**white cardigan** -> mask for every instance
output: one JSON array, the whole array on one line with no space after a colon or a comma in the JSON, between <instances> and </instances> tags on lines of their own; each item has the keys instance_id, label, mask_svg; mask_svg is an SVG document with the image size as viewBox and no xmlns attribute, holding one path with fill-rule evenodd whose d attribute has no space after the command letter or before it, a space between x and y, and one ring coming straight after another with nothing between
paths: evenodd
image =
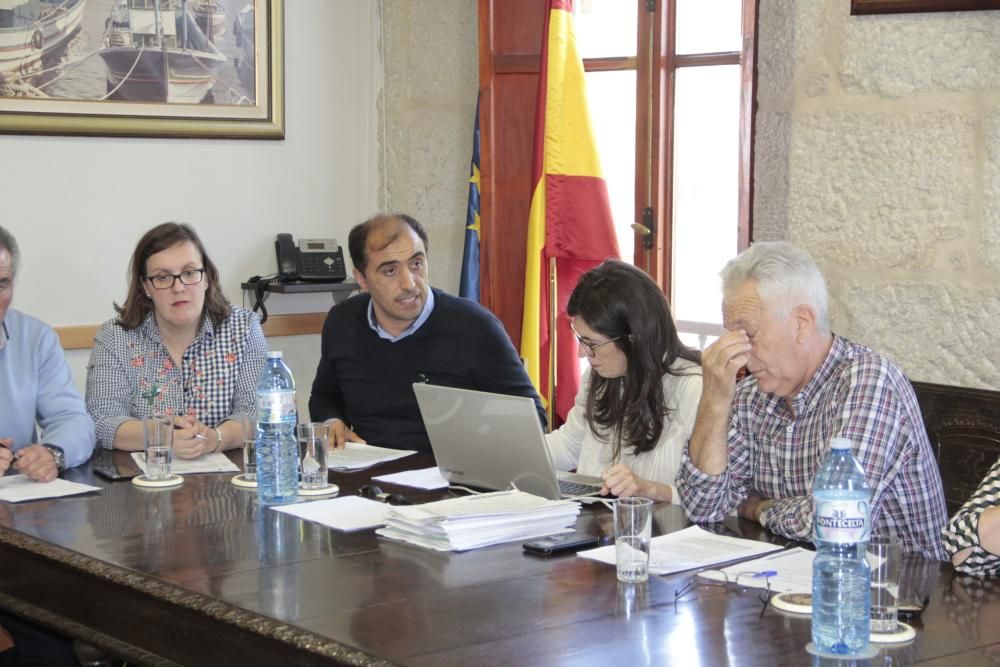
<instances>
[{"instance_id":1,"label":"white cardigan","mask_svg":"<svg viewBox=\"0 0 1000 667\"><path fill-rule=\"evenodd\" d=\"M672 504L681 504L674 482L680 466L681 453L692 432L702 389L701 367L689 361L678 358L670 368L675 372L685 373L680 375L663 374L662 378L664 395L669 412L657 445L651 450L637 456L631 452L631 447L623 447L619 462L630 468L637 477L671 486ZM556 470L575 470L580 474L598 476L613 464L612 457L613 447L608 437L596 438L585 418L587 394L591 369L587 368L583 374L574 405L565 424L556 431L546 435L546 442Z\"/></svg>"}]
</instances>

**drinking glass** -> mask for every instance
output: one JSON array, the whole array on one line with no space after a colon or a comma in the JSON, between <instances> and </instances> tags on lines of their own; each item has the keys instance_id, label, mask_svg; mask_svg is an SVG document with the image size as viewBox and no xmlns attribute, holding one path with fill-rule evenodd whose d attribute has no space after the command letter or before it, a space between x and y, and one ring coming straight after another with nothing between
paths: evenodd
<instances>
[{"instance_id":1,"label":"drinking glass","mask_svg":"<svg viewBox=\"0 0 1000 667\"><path fill-rule=\"evenodd\" d=\"M174 429L173 419L171 415L155 414L143 419L144 435L144 449L146 470L145 477L151 481L165 481L171 479L172 455L172 444Z\"/></svg>"},{"instance_id":2,"label":"drinking glass","mask_svg":"<svg viewBox=\"0 0 1000 667\"><path fill-rule=\"evenodd\" d=\"M320 423L304 423L297 426L300 455L301 488L305 490L317 490L326 488L328 484L328 466L327 462L328 428L326 424Z\"/></svg>"},{"instance_id":3,"label":"drinking glass","mask_svg":"<svg viewBox=\"0 0 1000 667\"><path fill-rule=\"evenodd\" d=\"M626 583L642 583L648 581L648 572L652 519L652 500L643 497L618 498L614 505L614 515L617 577L619 581Z\"/></svg>"},{"instance_id":4,"label":"drinking glass","mask_svg":"<svg viewBox=\"0 0 1000 667\"><path fill-rule=\"evenodd\" d=\"M897 626L897 611L899 591L900 542L893 536L873 536L867 546L867 557L871 574L871 632L879 634L896 632Z\"/></svg>"},{"instance_id":5,"label":"drinking glass","mask_svg":"<svg viewBox=\"0 0 1000 667\"><path fill-rule=\"evenodd\" d=\"M257 425L253 418L247 415L240 416L240 422L242 430L242 440L244 471L243 477L245 481L250 482L256 481L256 461L255 446L257 434Z\"/></svg>"}]
</instances>

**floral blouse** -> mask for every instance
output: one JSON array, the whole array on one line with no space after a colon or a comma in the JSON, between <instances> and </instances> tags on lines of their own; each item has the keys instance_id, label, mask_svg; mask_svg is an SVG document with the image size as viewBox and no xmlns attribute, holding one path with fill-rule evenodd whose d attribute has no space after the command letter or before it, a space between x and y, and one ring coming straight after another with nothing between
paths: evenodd
<instances>
[{"instance_id":1,"label":"floral blouse","mask_svg":"<svg viewBox=\"0 0 1000 667\"><path fill-rule=\"evenodd\" d=\"M152 312L136 329L127 331L114 320L106 321L98 331L88 366L86 393L87 408L96 423L98 444L111 449L116 430L123 422L147 416L152 412L192 415L205 424L213 427L233 416L255 414L255 389L258 376L265 362L267 347L257 316L250 311L232 305L229 317L217 328L206 317L197 336L184 354L180 368L173 362L162 340Z\"/></svg>"}]
</instances>

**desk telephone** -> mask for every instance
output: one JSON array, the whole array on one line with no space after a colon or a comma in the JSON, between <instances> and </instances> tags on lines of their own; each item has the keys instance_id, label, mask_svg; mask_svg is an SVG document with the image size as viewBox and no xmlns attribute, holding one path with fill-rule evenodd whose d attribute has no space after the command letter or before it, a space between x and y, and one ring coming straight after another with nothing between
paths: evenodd
<instances>
[{"instance_id":1,"label":"desk telephone","mask_svg":"<svg viewBox=\"0 0 1000 667\"><path fill-rule=\"evenodd\" d=\"M297 248L290 233L279 233L276 238L275 245L279 281L343 282L346 278L345 262L343 251L334 239L300 239Z\"/></svg>"}]
</instances>

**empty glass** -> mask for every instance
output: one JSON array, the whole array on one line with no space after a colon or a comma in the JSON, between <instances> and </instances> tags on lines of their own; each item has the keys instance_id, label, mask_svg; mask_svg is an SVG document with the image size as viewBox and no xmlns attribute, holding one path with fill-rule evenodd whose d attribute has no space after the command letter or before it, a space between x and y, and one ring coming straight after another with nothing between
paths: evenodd
<instances>
[{"instance_id":1,"label":"empty glass","mask_svg":"<svg viewBox=\"0 0 1000 667\"><path fill-rule=\"evenodd\" d=\"M328 425L321 423L304 423L298 425L297 430L299 445L301 480L300 487L305 490L316 490L325 489L328 485L328 476L327 453L329 434Z\"/></svg>"},{"instance_id":2,"label":"empty glass","mask_svg":"<svg viewBox=\"0 0 1000 667\"><path fill-rule=\"evenodd\" d=\"M244 471L243 477L246 482L256 482L256 459L255 446L257 434L257 424L250 416L244 415L240 417L240 422L242 430L243 455Z\"/></svg>"}]
</instances>

